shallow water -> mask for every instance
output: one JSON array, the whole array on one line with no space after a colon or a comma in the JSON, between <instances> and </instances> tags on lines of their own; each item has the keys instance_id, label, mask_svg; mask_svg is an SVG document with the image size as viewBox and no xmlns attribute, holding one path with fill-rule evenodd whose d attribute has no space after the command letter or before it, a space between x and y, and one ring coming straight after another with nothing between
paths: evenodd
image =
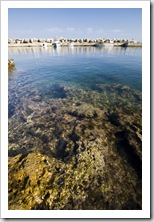
<instances>
[{"instance_id":1,"label":"shallow water","mask_svg":"<svg viewBox=\"0 0 154 222\"><path fill-rule=\"evenodd\" d=\"M9 48L9 57L14 59L16 67L9 75L9 151L9 209L142 209L142 90L142 48L106 47L102 48L88 47L62 47L57 49L49 48Z\"/></svg>"},{"instance_id":2,"label":"shallow water","mask_svg":"<svg viewBox=\"0 0 154 222\"><path fill-rule=\"evenodd\" d=\"M14 58L17 70L16 77L15 77L17 82L23 85L29 85L28 87L34 86L47 85L55 82L77 86L78 87L89 88L93 87L96 83L115 83L120 84L127 85L136 89L141 90L142 70L142 48L105 47L101 48L91 47L62 47L57 49L49 48L9 48L9 58ZM11 75L9 81L11 83Z\"/></svg>"}]
</instances>

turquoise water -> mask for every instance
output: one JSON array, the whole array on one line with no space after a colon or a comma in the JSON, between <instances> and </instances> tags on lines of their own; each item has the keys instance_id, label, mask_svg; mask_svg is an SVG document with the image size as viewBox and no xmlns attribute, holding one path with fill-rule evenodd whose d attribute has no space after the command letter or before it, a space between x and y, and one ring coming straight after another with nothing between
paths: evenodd
<instances>
[{"instance_id":1,"label":"turquoise water","mask_svg":"<svg viewBox=\"0 0 154 222\"><path fill-rule=\"evenodd\" d=\"M53 83L60 83L73 86L90 89L96 86L94 84L113 83L120 84L129 86L134 89L141 90L142 86L142 49L140 48L105 47L100 49L93 47L78 47L70 48L66 47L62 47L57 49L49 48L9 48L9 58L13 58L17 69L14 73L15 75L9 77L9 84L13 84L10 82L15 80L16 82L22 86L33 87L39 87Z\"/></svg>"}]
</instances>

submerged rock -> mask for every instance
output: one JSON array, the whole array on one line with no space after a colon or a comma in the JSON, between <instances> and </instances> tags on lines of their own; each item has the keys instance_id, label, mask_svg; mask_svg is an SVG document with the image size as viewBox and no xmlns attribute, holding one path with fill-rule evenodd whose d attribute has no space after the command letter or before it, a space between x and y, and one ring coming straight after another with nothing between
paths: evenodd
<instances>
[{"instance_id":1,"label":"submerged rock","mask_svg":"<svg viewBox=\"0 0 154 222\"><path fill-rule=\"evenodd\" d=\"M31 98L21 100L18 105L14 107L12 116L9 119L9 209L19 209L23 210L27 209L40 210L54 209L73 210L77 209L90 210L113 210L142 209L142 135L141 94L126 87L119 85L99 85L99 90L93 91L63 87L59 89L68 96L43 97L36 99L37 94L31 95Z\"/></svg>"},{"instance_id":2,"label":"submerged rock","mask_svg":"<svg viewBox=\"0 0 154 222\"><path fill-rule=\"evenodd\" d=\"M45 87L47 88L43 89L42 96L48 98L55 98L53 99L62 98L62 99L65 98L67 96L65 90L63 86L59 84L55 84L47 86Z\"/></svg>"}]
</instances>

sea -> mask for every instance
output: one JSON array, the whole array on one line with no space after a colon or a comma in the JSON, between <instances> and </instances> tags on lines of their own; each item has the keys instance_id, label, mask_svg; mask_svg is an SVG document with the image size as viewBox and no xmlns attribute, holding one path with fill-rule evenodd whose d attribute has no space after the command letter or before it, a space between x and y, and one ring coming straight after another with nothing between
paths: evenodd
<instances>
[{"instance_id":1,"label":"sea","mask_svg":"<svg viewBox=\"0 0 154 222\"><path fill-rule=\"evenodd\" d=\"M49 47L42 48L36 47L29 47L25 48L21 47L9 47L9 58L13 58L15 62L16 68L13 74L9 76L9 85L12 85L12 81L16 82L17 84L25 87L26 85L29 89L32 87L45 87L45 85L56 83L77 87L85 89L92 89L94 85L99 83L104 84L113 84L111 83L126 85L134 89L142 91L142 47L104 47L100 48L94 47L61 47L57 48Z\"/></svg>"},{"instance_id":2,"label":"sea","mask_svg":"<svg viewBox=\"0 0 154 222\"><path fill-rule=\"evenodd\" d=\"M72 47L8 47L8 59L14 59L15 66L8 75L8 125L9 187L9 210L20 210L142 210L142 204L142 47L96 47L92 46L88 47Z\"/></svg>"}]
</instances>

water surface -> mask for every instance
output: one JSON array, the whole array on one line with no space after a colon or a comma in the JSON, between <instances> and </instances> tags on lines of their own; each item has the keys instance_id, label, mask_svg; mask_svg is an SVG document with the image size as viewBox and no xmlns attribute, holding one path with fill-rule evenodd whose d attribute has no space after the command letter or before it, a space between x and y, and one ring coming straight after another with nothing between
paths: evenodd
<instances>
[{"instance_id":1,"label":"water surface","mask_svg":"<svg viewBox=\"0 0 154 222\"><path fill-rule=\"evenodd\" d=\"M9 115L8 124L8 135L9 145L8 149L9 161L9 209L16 210L70 210L135 210L142 209L142 48L105 47L101 48L85 47L37 48L9 48L9 57L14 59L16 68L8 75L9 87L8 110Z\"/></svg>"},{"instance_id":2,"label":"water surface","mask_svg":"<svg viewBox=\"0 0 154 222\"><path fill-rule=\"evenodd\" d=\"M120 84L127 85L135 89L141 90L142 84L142 56L141 58L142 48L105 47L101 48L91 47L63 47L55 49L53 48L32 48L9 48L9 58L14 58L17 70L16 73L15 80L19 83L25 86L26 84L29 88L34 86L39 87L43 85L54 83L61 83L75 86L85 88L93 88L94 85L98 83L115 83ZM9 84L11 84L12 77L10 75L9 80Z\"/></svg>"}]
</instances>

